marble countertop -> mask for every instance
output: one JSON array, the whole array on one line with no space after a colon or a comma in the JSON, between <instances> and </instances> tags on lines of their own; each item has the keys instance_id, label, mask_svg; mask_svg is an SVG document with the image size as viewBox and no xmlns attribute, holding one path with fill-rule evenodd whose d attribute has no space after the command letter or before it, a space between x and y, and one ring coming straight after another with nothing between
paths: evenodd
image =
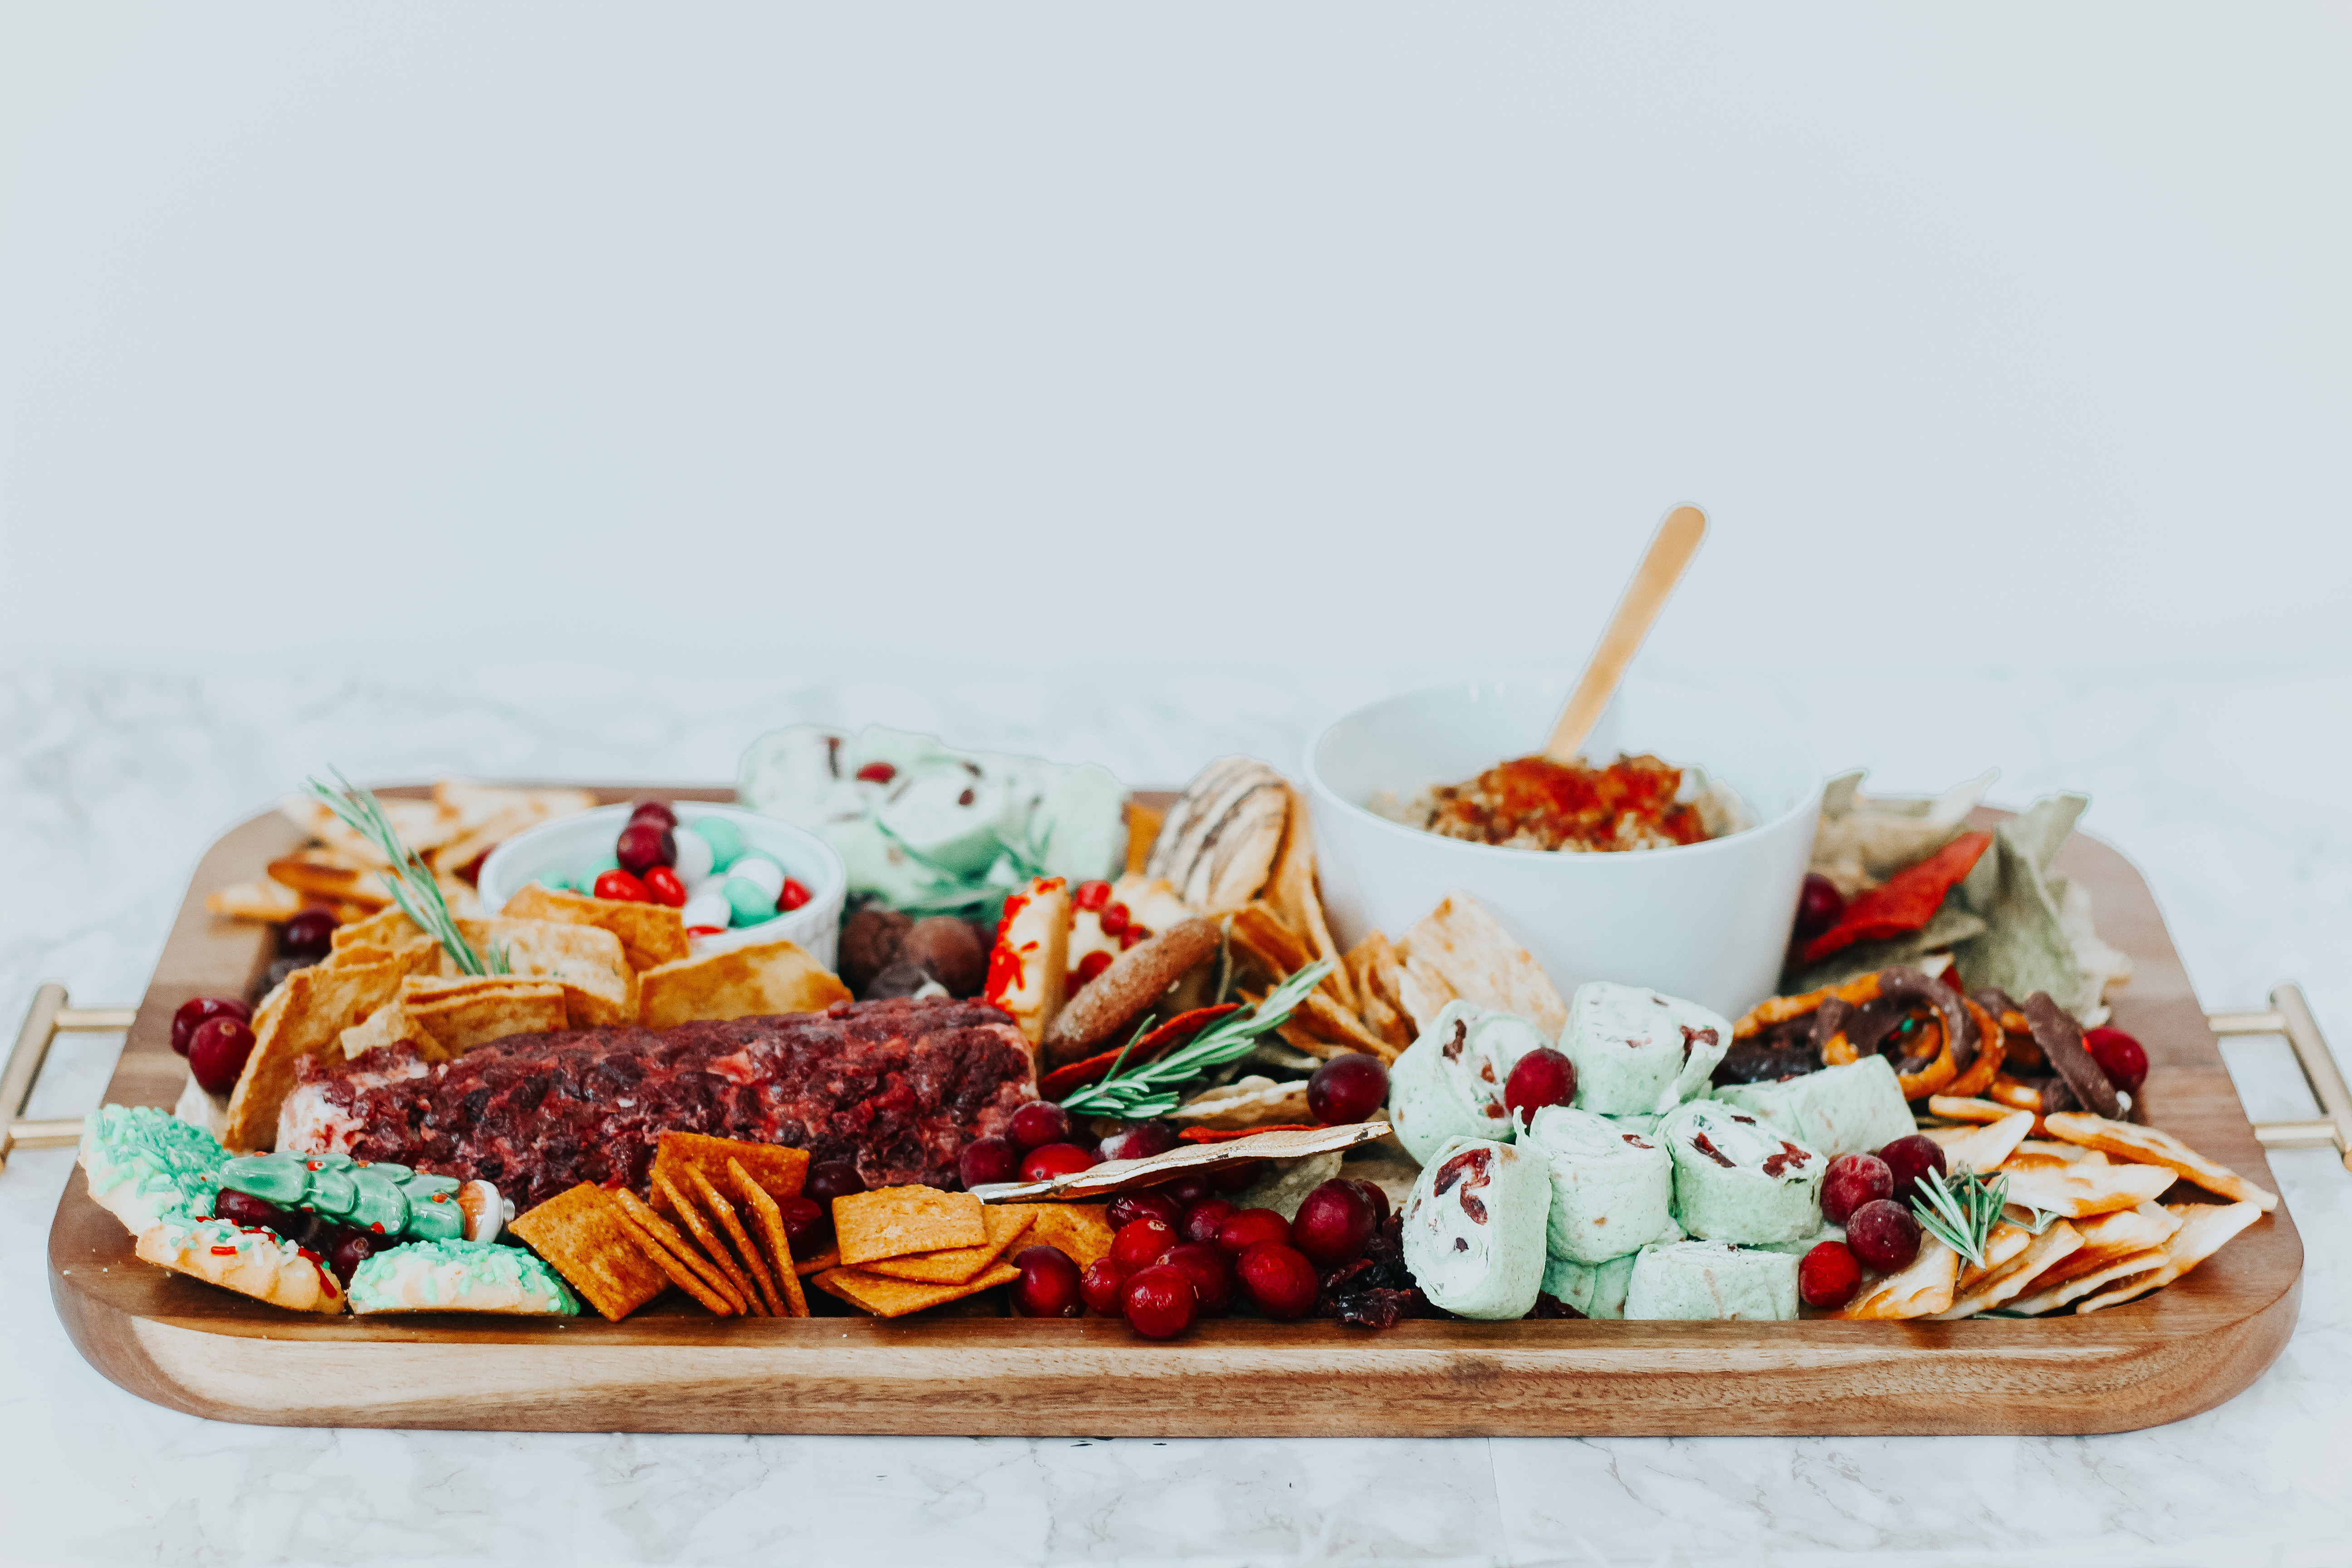
<instances>
[{"instance_id":1,"label":"marble countertop","mask_svg":"<svg viewBox=\"0 0 2352 1568\"><path fill-rule=\"evenodd\" d=\"M2338 1460L2352 1400L2352 1179L2326 1151L2276 1154L2272 1165L2307 1247L2301 1322L2282 1358L2244 1394L2207 1415L2153 1431L2095 1438L1172 1441L571 1436L268 1429L209 1423L143 1404L90 1371L64 1337L46 1295L45 1237L72 1152L25 1152L0 1177L0 1469L11 1501L0 1558L57 1563L747 1563L1639 1564L2341 1563L2352 1557L2352 1500ZM436 775L725 780L749 738L789 720L897 722L970 743L1102 761L1135 783L1176 783L1216 752L1246 751L1291 766L1316 724L1376 692L1348 683L1171 685L1118 691L646 682L543 668L397 684L0 673L0 1018L12 1031L37 982L58 978L88 1005L139 997L197 855L213 836L326 763L374 781ZM2352 833L2340 781L2352 774L2352 670L2254 678L2074 682L2021 676L1928 681L1832 679L1755 688L1835 766L1868 762L1882 790L1931 790L1998 762L2001 805L2068 785L2094 795L2086 827L2123 847L2147 874L2208 1006L2258 1006L2278 979L2299 978L2331 1038L2352 1045ZM119 1041L65 1037L32 1113L76 1115L96 1102ZM2284 1044L2250 1038L2225 1047L2256 1117L2311 1114Z\"/></svg>"}]
</instances>

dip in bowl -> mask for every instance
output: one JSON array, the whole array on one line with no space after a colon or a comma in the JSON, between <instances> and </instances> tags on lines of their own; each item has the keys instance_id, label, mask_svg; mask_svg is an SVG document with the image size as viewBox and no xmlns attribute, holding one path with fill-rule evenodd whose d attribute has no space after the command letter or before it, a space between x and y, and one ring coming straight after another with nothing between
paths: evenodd
<instances>
[{"instance_id":1,"label":"dip in bowl","mask_svg":"<svg viewBox=\"0 0 2352 1568\"><path fill-rule=\"evenodd\" d=\"M1476 899L1528 946L1563 994L1595 978L1648 986L1734 1017L1772 992L1782 963L1818 817L1822 778L1808 750L1769 720L1725 699L1693 689L1633 680L1623 686L1584 747L1594 764L1644 752L1728 785L1754 825L1699 842L1604 854L1498 847L1425 831L1379 816L1371 806L1473 778L1541 744L1569 690L1566 680L1523 679L1441 686L1386 699L1343 716L1313 739L1305 762L1324 898L1336 940L1347 948L1375 928L1398 937L1456 889Z\"/></svg>"}]
</instances>

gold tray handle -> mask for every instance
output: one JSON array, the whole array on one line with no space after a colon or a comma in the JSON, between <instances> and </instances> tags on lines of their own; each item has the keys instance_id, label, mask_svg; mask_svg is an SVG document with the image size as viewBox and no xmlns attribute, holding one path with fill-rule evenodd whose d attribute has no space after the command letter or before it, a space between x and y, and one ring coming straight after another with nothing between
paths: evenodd
<instances>
[{"instance_id":1,"label":"gold tray handle","mask_svg":"<svg viewBox=\"0 0 2352 1568\"><path fill-rule=\"evenodd\" d=\"M22 1118L57 1033L65 1032L114 1033L131 1028L137 1012L134 1008L72 1008L65 985L49 982L38 987L0 1077L0 1170L5 1170L8 1157L16 1149L68 1146L79 1142L83 1126L81 1119L30 1121Z\"/></svg>"},{"instance_id":2,"label":"gold tray handle","mask_svg":"<svg viewBox=\"0 0 2352 1568\"><path fill-rule=\"evenodd\" d=\"M2210 1014L2208 1022L2217 1036L2282 1035L2287 1039L2313 1096L2324 1113L2319 1118L2257 1123L2253 1131L2265 1149L2336 1148L2347 1169L2352 1169L2352 1093L2339 1066L2322 1036L2299 985L2288 981L2271 991L2271 1010Z\"/></svg>"}]
</instances>

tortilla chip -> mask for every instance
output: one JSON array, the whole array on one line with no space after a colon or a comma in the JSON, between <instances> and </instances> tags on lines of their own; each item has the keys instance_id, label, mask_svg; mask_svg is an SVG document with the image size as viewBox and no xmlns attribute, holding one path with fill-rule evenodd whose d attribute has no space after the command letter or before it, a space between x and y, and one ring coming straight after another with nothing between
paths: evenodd
<instances>
[{"instance_id":1,"label":"tortilla chip","mask_svg":"<svg viewBox=\"0 0 2352 1568\"><path fill-rule=\"evenodd\" d=\"M356 1058L371 1048L388 1047L408 1042L428 1059L440 1059L440 1047L435 1039L407 1016L398 998L380 1007L361 1025L342 1031L339 1039L345 1058Z\"/></svg>"},{"instance_id":2,"label":"tortilla chip","mask_svg":"<svg viewBox=\"0 0 2352 1568\"><path fill-rule=\"evenodd\" d=\"M299 892L275 880L233 884L205 896L206 912L218 916L277 923L290 920L303 909L305 900Z\"/></svg>"},{"instance_id":3,"label":"tortilla chip","mask_svg":"<svg viewBox=\"0 0 2352 1568\"><path fill-rule=\"evenodd\" d=\"M2162 1265L2165 1257L2161 1247L2120 1257L2088 1273L2068 1278L2059 1284L2012 1299L2006 1310L2028 1316L2046 1315L2118 1281L2128 1281L2151 1273Z\"/></svg>"},{"instance_id":4,"label":"tortilla chip","mask_svg":"<svg viewBox=\"0 0 2352 1568\"><path fill-rule=\"evenodd\" d=\"M2001 1121L1989 1125L1932 1129L1926 1134L1944 1150L1948 1169L1955 1173L1963 1169L1989 1173L2000 1169L2032 1129L2035 1118L2032 1111L2008 1111Z\"/></svg>"},{"instance_id":5,"label":"tortilla chip","mask_svg":"<svg viewBox=\"0 0 2352 1568\"><path fill-rule=\"evenodd\" d=\"M1294 1021L1301 1023L1308 1034L1350 1051L1370 1055L1385 1063L1393 1061L1402 1050L1368 1028L1356 1016L1332 1000L1319 988L1307 994L1293 1014Z\"/></svg>"},{"instance_id":6,"label":"tortilla chip","mask_svg":"<svg viewBox=\"0 0 2352 1568\"><path fill-rule=\"evenodd\" d=\"M1985 932L1953 945L1953 956L1972 987L1996 986L2019 999L2044 991L2070 1013L2080 1012L2087 1000L2085 980L2063 926L2058 894L2048 879L2048 866L2088 802L2085 795L2063 794L2044 797L1995 829L1994 845L1957 888L1958 902L1988 922Z\"/></svg>"},{"instance_id":7,"label":"tortilla chip","mask_svg":"<svg viewBox=\"0 0 2352 1568\"><path fill-rule=\"evenodd\" d=\"M785 1316L786 1309L767 1265L742 1223L734 1205L699 1169L689 1165L683 1169L684 1183L671 1184L672 1190L690 1194L699 1202L705 1214L718 1224L719 1231L733 1248L740 1271L756 1289L768 1316Z\"/></svg>"},{"instance_id":8,"label":"tortilla chip","mask_svg":"<svg viewBox=\"0 0 2352 1568\"><path fill-rule=\"evenodd\" d=\"M733 1281L689 1241L686 1236L626 1187L613 1190L612 1196L623 1216L635 1228L652 1258L677 1283L715 1311L721 1310L712 1302L713 1296L725 1307L720 1315L745 1313L750 1303L737 1293ZM681 1277L682 1268L696 1283Z\"/></svg>"},{"instance_id":9,"label":"tortilla chip","mask_svg":"<svg viewBox=\"0 0 2352 1568\"><path fill-rule=\"evenodd\" d=\"M844 1265L856 1266L878 1259L986 1244L988 1235L980 1199L967 1193L950 1193L929 1187L901 1186L835 1198L832 1207L836 1241Z\"/></svg>"},{"instance_id":10,"label":"tortilla chip","mask_svg":"<svg viewBox=\"0 0 2352 1568\"><path fill-rule=\"evenodd\" d=\"M961 1284L931 1284L896 1279L852 1268L835 1268L815 1277L819 1289L876 1317L897 1318L971 1296L1018 1279L1020 1269L1003 1263Z\"/></svg>"},{"instance_id":11,"label":"tortilla chip","mask_svg":"<svg viewBox=\"0 0 2352 1568\"><path fill-rule=\"evenodd\" d=\"M682 1182L685 1169L698 1169L715 1182L725 1179L730 1164L737 1164L772 1197L782 1199L800 1196L811 1157L805 1150L672 1131L660 1133L651 1175Z\"/></svg>"},{"instance_id":12,"label":"tortilla chip","mask_svg":"<svg viewBox=\"0 0 2352 1568\"><path fill-rule=\"evenodd\" d=\"M1956 1321L2000 1306L2021 1294L2048 1267L2082 1247L2081 1235L2065 1221L2057 1221L2037 1237L2013 1226L1998 1226L1995 1232L2014 1231L2024 1244L2011 1250L2002 1265L1963 1274L1953 1305L1934 1316L1939 1321Z\"/></svg>"},{"instance_id":13,"label":"tortilla chip","mask_svg":"<svg viewBox=\"0 0 2352 1568\"><path fill-rule=\"evenodd\" d=\"M1279 980L1315 961L1315 950L1265 901L1253 901L1234 912L1227 929L1235 951L1253 960L1267 976Z\"/></svg>"},{"instance_id":14,"label":"tortilla chip","mask_svg":"<svg viewBox=\"0 0 2352 1568\"><path fill-rule=\"evenodd\" d=\"M2076 1219L2130 1208L2157 1197L2173 1184L2174 1174L2164 1167L2147 1165L2089 1164L2086 1161L2058 1168L2044 1164L2036 1157L2022 1162L2013 1158L2001 1168L2008 1177L2008 1201Z\"/></svg>"},{"instance_id":15,"label":"tortilla chip","mask_svg":"<svg viewBox=\"0 0 2352 1568\"><path fill-rule=\"evenodd\" d=\"M805 1318L811 1315L776 1199L736 1159L727 1161L727 1178L731 1190L750 1207L767 1251L768 1262L776 1279L782 1301L782 1316Z\"/></svg>"},{"instance_id":16,"label":"tortilla chip","mask_svg":"<svg viewBox=\"0 0 2352 1568\"><path fill-rule=\"evenodd\" d=\"M2085 1113L2062 1112L2047 1115L2043 1121L2054 1137L2140 1163L2161 1166L2218 1195L2254 1204L2264 1213L2276 1209L2278 1195L2242 1178L2226 1167L2202 1156L2171 1134L2152 1127L2114 1121Z\"/></svg>"},{"instance_id":17,"label":"tortilla chip","mask_svg":"<svg viewBox=\"0 0 2352 1568\"><path fill-rule=\"evenodd\" d=\"M660 1294L669 1280L631 1234L608 1192L594 1183L584 1182L517 1217L508 1227L563 1276L607 1321L620 1321Z\"/></svg>"},{"instance_id":18,"label":"tortilla chip","mask_svg":"<svg viewBox=\"0 0 2352 1568\"><path fill-rule=\"evenodd\" d=\"M1164 821L1164 812L1138 804L1130 798L1126 806L1126 817L1129 836L1125 868L1129 875L1142 875L1148 864L1152 845L1156 842Z\"/></svg>"},{"instance_id":19,"label":"tortilla chip","mask_svg":"<svg viewBox=\"0 0 2352 1568\"><path fill-rule=\"evenodd\" d=\"M1284 835L1264 897L1286 925L1304 938L1314 957L1333 962L1333 973L1318 986L1344 1006L1354 1010L1360 999L1330 932L1318 889L1308 803L1297 787L1287 785L1288 805Z\"/></svg>"},{"instance_id":20,"label":"tortilla chip","mask_svg":"<svg viewBox=\"0 0 2352 1568\"><path fill-rule=\"evenodd\" d=\"M256 1041L231 1098L222 1142L235 1150L267 1150L274 1146L279 1110L295 1083L297 1060L305 1056L324 1056L340 1049L341 1031L360 1025L396 994L404 966L396 962L337 968L313 966L293 971L254 1021Z\"/></svg>"},{"instance_id":21,"label":"tortilla chip","mask_svg":"<svg viewBox=\"0 0 2352 1568\"><path fill-rule=\"evenodd\" d=\"M781 1014L820 1012L835 1004L852 1001L851 991L794 942L784 941L736 948L658 966L639 975L639 1019L647 1028L667 1029L687 1022Z\"/></svg>"},{"instance_id":22,"label":"tortilla chip","mask_svg":"<svg viewBox=\"0 0 2352 1568\"><path fill-rule=\"evenodd\" d=\"M551 980L563 986L571 1027L592 1027L631 1024L637 1019L637 981L619 938L604 928L551 921L499 918L458 922L467 942L487 956L495 950L504 955L511 973ZM445 954L441 973L454 972Z\"/></svg>"},{"instance_id":23,"label":"tortilla chip","mask_svg":"<svg viewBox=\"0 0 2352 1568\"><path fill-rule=\"evenodd\" d=\"M1948 1310L1953 1303L1959 1262L1958 1255L1934 1236L1922 1235L1919 1252L1911 1264L1899 1272L1871 1283L1856 1300L1828 1316L1843 1320L1895 1321L1930 1317Z\"/></svg>"},{"instance_id":24,"label":"tortilla chip","mask_svg":"<svg viewBox=\"0 0 2352 1568\"><path fill-rule=\"evenodd\" d=\"M1054 1245L1075 1260L1082 1269L1108 1254L1114 1235L1104 1205L1066 1203L1024 1205L1035 1211L1028 1239L1031 1244Z\"/></svg>"},{"instance_id":25,"label":"tortilla chip","mask_svg":"<svg viewBox=\"0 0 2352 1568\"><path fill-rule=\"evenodd\" d=\"M2080 1301L2075 1310L2079 1316L2125 1302L2180 1279L2220 1249L2221 1246L2259 1219L2264 1211L2252 1200L2222 1205L2167 1205L2183 1223L2161 1248L2162 1261L2147 1274L2126 1278L2097 1295Z\"/></svg>"},{"instance_id":26,"label":"tortilla chip","mask_svg":"<svg viewBox=\"0 0 2352 1568\"><path fill-rule=\"evenodd\" d=\"M425 1053L434 1058L459 1057L479 1045L518 1035L550 1033L567 1027L568 1011L563 987L552 982L517 976L470 977L449 981L410 975L403 980L399 1001L409 1023L423 1030L438 1050Z\"/></svg>"},{"instance_id":27,"label":"tortilla chip","mask_svg":"<svg viewBox=\"0 0 2352 1568\"><path fill-rule=\"evenodd\" d=\"M863 1266L866 1272L896 1279L927 1283L962 1284L992 1266L1033 1226L1036 1214L1027 1205L1005 1205L986 1207L982 1215L989 1239L978 1246L872 1261Z\"/></svg>"},{"instance_id":28,"label":"tortilla chip","mask_svg":"<svg viewBox=\"0 0 2352 1568\"><path fill-rule=\"evenodd\" d=\"M612 931L622 942L627 963L639 972L688 958L690 950L678 910L663 905L597 899L570 892L559 892L533 881L510 897L500 914L509 919L549 921L597 927Z\"/></svg>"},{"instance_id":29,"label":"tortilla chip","mask_svg":"<svg viewBox=\"0 0 2352 1568\"><path fill-rule=\"evenodd\" d=\"M1567 1024L1567 1009L1551 981L1533 958L1490 913L1465 893L1455 891L1406 933L1400 946L1406 956L1409 976L1416 963L1426 963L1441 976L1455 996L1527 1017L1545 1035L1557 1037ZM1419 1027L1426 1028L1429 1019L1410 1007Z\"/></svg>"}]
</instances>

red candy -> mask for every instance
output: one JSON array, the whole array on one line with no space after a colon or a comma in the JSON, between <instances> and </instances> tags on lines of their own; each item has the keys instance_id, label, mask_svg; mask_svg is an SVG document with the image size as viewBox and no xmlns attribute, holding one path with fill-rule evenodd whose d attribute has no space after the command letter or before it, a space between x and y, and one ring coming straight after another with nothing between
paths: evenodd
<instances>
[{"instance_id":1,"label":"red candy","mask_svg":"<svg viewBox=\"0 0 2352 1568\"><path fill-rule=\"evenodd\" d=\"M615 869L604 872L595 880L593 890L595 897L608 900L645 903L653 901L649 890L645 883L626 870Z\"/></svg>"},{"instance_id":2,"label":"red candy","mask_svg":"<svg viewBox=\"0 0 2352 1568\"><path fill-rule=\"evenodd\" d=\"M688 892L683 883L670 866L656 865L648 868L641 879L653 902L671 908L681 908L688 900Z\"/></svg>"},{"instance_id":3,"label":"red candy","mask_svg":"<svg viewBox=\"0 0 2352 1568\"><path fill-rule=\"evenodd\" d=\"M808 903L813 895L807 887L795 879L788 877L782 882L777 904L779 911L787 912L797 910Z\"/></svg>"}]
</instances>

